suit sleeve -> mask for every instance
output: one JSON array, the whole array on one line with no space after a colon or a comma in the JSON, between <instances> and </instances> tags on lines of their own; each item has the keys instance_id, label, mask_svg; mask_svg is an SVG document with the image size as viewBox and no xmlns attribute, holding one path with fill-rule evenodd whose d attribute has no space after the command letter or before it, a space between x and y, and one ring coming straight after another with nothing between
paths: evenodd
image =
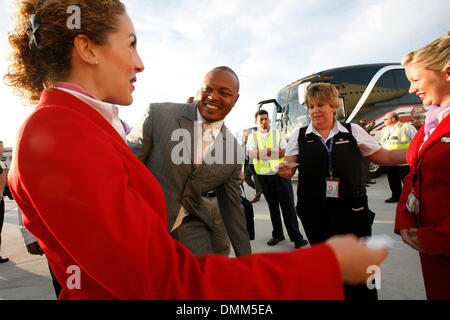
<instances>
[{"instance_id":1,"label":"suit sleeve","mask_svg":"<svg viewBox=\"0 0 450 320\"><path fill-rule=\"evenodd\" d=\"M143 162L145 163L148 157L152 147L152 128L153 130L152 122L153 118L151 114L152 109L150 104L146 109L144 114L138 123L132 130L127 137L127 143L129 147L135 155L137 157Z\"/></svg>"},{"instance_id":2,"label":"suit sleeve","mask_svg":"<svg viewBox=\"0 0 450 320\"><path fill-rule=\"evenodd\" d=\"M248 232L246 226L246 222L245 215L240 196L240 182L241 184L240 176L241 166L237 166L233 173L226 182L216 190L218 202L223 221L229 236L231 243L236 254L236 256L242 256L251 254L251 247Z\"/></svg>"},{"instance_id":3,"label":"suit sleeve","mask_svg":"<svg viewBox=\"0 0 450 320\"><path fill-rule=\"evenodd\" d=\"M213 255L196 258L190 251L172 238L167 231L167 222L162 220L166 215L163 194L152 175L141 166L133 166L131 161L120 153L109 135L97 132L87 119L80 119L79 113L71 112L53 111L37 114L29 125L29 130L23 129L18 149L17 172L18 185L14 188L20 198L31 199L22 206L27 210L31 205L37 211L29 210L23 214L35 215L45 228L44 234L52 239L44 249L49 254L62 259L56 259L58 268L63 268L66 255L80 267L82 272L118 299L256 299L344 299L342 281L337 260L331 248L324 244L285 253L252 255L234 259ZM236 182L234 178L229 185L224 186L224 193L230 192ZM145 188L152 192L141 194ZM232 191L233 197L237 197L236 191ZM82 281L81 290L85 288Z\"/></svg>"}]
</instances>

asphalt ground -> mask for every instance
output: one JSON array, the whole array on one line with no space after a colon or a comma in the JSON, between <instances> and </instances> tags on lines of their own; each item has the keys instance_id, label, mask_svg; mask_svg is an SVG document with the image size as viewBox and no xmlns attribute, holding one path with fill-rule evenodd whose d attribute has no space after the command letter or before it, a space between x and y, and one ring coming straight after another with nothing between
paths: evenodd
<instances>
[{"instance_id":1,"label":"asphalt ground","mask_svg":"<svg viewBox=\"0 0 450 320\"><path fill-rule=\"evenodd\" d=\"M376 213L375 221L373 227L373 234L387 235L394 240L394 246L390 249L388 257L381 266L381 288L378 292L379 300L425 300L426 298L418 253L402 242L400 237L393 233L394 225L396 204L387 204L383 201L391 196L386 176L376 179L377 183L368 187L369 204L372 211ZM0 264L0 300L56 300L47 263L45 257L30 255L27 251L20 231L18 226L17 209L16 203L7 199L5 218L2 234L2 246L0 255L9 258L9 262ZM272 247L267 246L266 242L270 239L272 229L267 204L262 196L260 201L254 204L256 239L252 241L253 252L268 252L293 250L293 243L285 240ZM251 201L255 191L246 185L245 191L247 198ZM303 228L300 222L301 233L305 235ZM293 182L294 191L297 183Z\"/></svg>"}]
</instances>

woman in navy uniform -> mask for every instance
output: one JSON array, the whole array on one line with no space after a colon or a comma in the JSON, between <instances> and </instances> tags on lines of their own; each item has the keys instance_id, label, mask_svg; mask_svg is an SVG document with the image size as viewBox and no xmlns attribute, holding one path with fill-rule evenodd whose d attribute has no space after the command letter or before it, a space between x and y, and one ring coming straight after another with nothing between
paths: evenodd
<instances>
[{"instance_id":1,"label":"woman in navy uniform","mask_svg":"<svg viewBox=\"0 0 450 320\"><path fill-rule=\"evenodd\" d=\"M311 244L319 243L328 239L334 235L351 233L359 237L365 237L370 236L374 215L369 209L364 180L361 174L361 158L366 157L371 161L385 165L404 163L406 150L386 151L362 128L356 124L343 124L335 120L335 114L339 107L338 91L333 85L325 83L316 83L308 88L305 98L305 102L311 118L310 126L295 130L290 139L287 147L285 161L280 165L279 174L287 178L292 178L298 165L299 173L297 214L301 220L307 236ZM357 287L346 287L346 293L347 299L377 299L376 290L368 290L367 286L362 285Z\"/></svg>"}]
</instances>

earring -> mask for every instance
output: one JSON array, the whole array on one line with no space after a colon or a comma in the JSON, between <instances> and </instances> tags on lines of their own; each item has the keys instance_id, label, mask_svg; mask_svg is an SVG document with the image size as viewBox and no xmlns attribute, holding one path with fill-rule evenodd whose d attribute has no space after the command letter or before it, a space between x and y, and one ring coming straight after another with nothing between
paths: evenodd
<instances>
[{"instance_id":1,"label":"earring","mask_svg":"<svg viewBox=\"0 0 450 320\"><path fill-rule=\"evenodd\" d=\"M99 65L99 62L97 61L96 60L95 65Z\"/></svg>"}]
</instances>

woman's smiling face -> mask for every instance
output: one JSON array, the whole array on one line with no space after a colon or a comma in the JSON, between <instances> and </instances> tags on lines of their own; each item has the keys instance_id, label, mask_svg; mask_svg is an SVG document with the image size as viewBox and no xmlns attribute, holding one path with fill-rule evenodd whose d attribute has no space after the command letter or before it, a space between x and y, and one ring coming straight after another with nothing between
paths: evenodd
<instances>
[{"instance_id":1,"label":"woman's smiling face","mask_svg":"<svg viewBox=\"0 0 450 320\"><path fill-rule=\"evenodd\" d=\"M107 43L99 47L99 59L98 70L99 78L96 80L99 82L100 92L99 98L103 101L120 105L129 105L133 102L132 94L135 89L133 83L136 82L136 74L144 70L144 66L136 48L137 44L137 38L133 23L127 14L118 15L118 30L108 35Z\"/></svg>"},{"instance_id":2,"label":"woman's smiling face","mask_svg":"<svg viewBox=\"0 0 450 320\"><path fill-rule=\"evenodd\" d=\"M405 70L407 77L411 84L409 92L420 97L423 102L423 105L440 105L445 102L445 97L450 95L450 84L448 75L429 70L416 63L412 63L405 66Z\"/></svg>"}]
</instances>

